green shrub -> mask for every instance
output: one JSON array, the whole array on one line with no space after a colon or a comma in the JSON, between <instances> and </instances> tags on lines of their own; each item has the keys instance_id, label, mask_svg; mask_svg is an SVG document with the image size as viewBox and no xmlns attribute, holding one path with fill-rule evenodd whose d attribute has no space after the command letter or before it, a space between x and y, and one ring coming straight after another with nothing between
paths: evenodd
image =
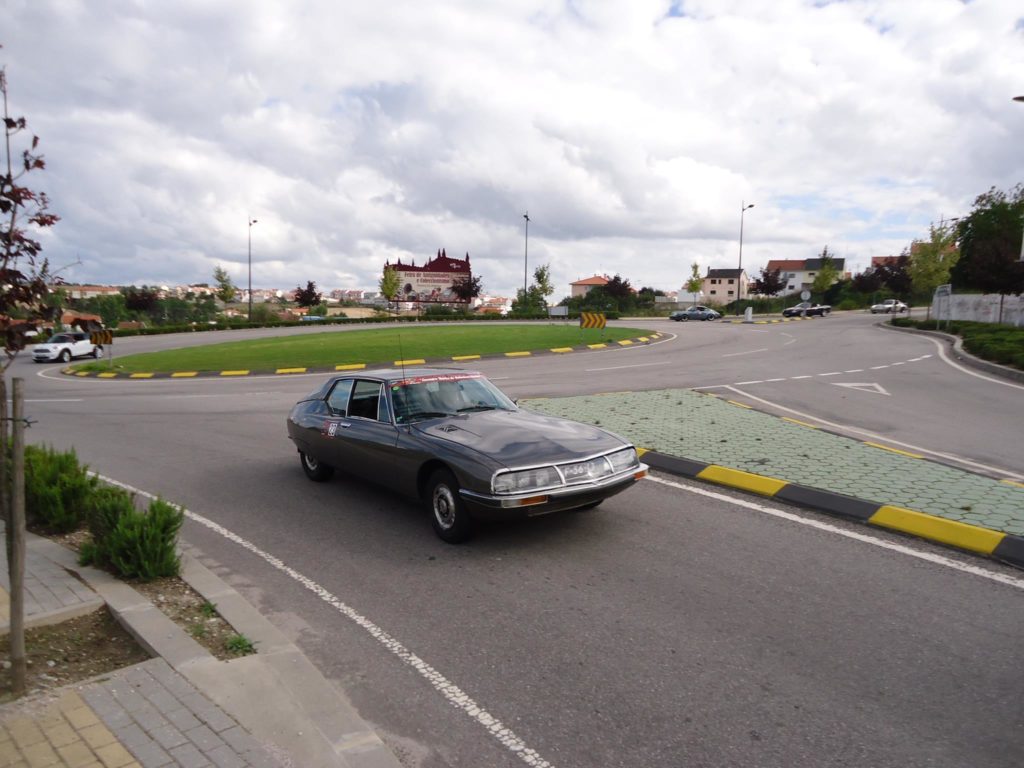
<instances>
[{"instance_id":1,"label":"green shrub","mask_svg":"<svg viewBox=\"0 0 1024 768\"><path fill-rule=\"evenodd\" d=\"M105 501L98 503L93 522L102 536L93 540L94 547L90 554L93 562L110 568L123 578L135 578L146 581L168 576L177 576L180 571L180 561L176 549L176 542L184 517L180 509L159 499L153 501L146 512L136 511L131 496L122 492L122 497L112 493Z\"/></svg>"},{"instance_id":2,"label":"green shrub","mask_svg":"<svg viewBox=\"0 0 1024 768\"><path fill-rule=\"evenodd\" d=\"M112 486L99 486L90 497L87 509L86 521L91 535L94 542L104 542L117 525L122 516L136 512L134 495L120 488Z\"/></svg>"},{"instance_id":3,"label":"green shrub","mask_svg":"<svg viewBox=\"0 0 1024 768\"><path fill-rule=\"evenodd\" d=\"M26 446L25 457L25 497L27 522L31 526L58 533L64 533L76 530L85 522L89 498L98 485L98 480L88 474L87 467L80 465L74 450L60 452L49 447Z\"/></svg>"}]
</instances>

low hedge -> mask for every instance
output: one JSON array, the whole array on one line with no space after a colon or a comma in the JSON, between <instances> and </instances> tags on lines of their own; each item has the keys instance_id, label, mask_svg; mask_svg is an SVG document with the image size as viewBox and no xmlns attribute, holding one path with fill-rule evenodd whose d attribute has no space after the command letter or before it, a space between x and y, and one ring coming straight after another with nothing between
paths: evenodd
<instances>
[{"instance_id":1,"label":"low hedge","mask_svg":"<svg viewBox=\"0 0 1024 768\"><path fill-rule=\"evenodd\" d=\"M1024 370L1024 329L1011 326L970 321L950 321L941 323L941 329L958 336L962 339L964 348L971 354L986 360ZM896 326L917 328L923 330L936 330L940 324L933 320L913 320L909 318L893 318L891 322Z\"/></svg>"}]
</instances>

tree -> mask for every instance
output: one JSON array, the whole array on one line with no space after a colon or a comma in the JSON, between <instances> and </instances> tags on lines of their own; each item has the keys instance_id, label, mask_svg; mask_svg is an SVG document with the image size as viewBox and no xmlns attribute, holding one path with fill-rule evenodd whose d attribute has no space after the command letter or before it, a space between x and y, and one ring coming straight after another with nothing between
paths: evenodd
<instances>
[{"instance_id":1,"label":"tree","mask_svg":"<svg viewBox=\"0 0 1024 768\"><path fill-rule=\"evenodd\" d=\"M52 319L54 307L48 304L50 274L46 258L39 261L42 247L34 234L56 224L60 217L48 212L48 196L23 185L22 180L29 173L46 169L43 157L37 153L39 138L33 134L28 147L20 153L17 173L12 152L12 138L28 128L25 117L12 118L9 113L6 68L0 68L0 92L3 98L4 143L3 174L0 178L0 327L3 331L5 359L0 374L0 482L0 512L5 523L9 578L9 642L12 692L17 698L25 693L27 669L24 630L25 520L23 382L21 378L13 378L10 418L5 374L17 354L25 345L25 331L39 321ZM12 317L15 308L24 313L26 322L17 324Z\"/></svg>"},{"instance_id":2,"label":"tree","mask_svg":"<svg viewBox=\"0 0 1024 768\"><path fill-rule=\"evenodd\" d=\"M215 269L213 275L217 288L215 292L217 298L226 303L232 301L237 293L237 289L232 282L229 274L225 269L218 265Z\"/></svg>"},{"instance_id":3,"label":"tree","mask_svg":"<svg viewBox=\"0 0 1024 768\"><path fill-rule=\"evenodd\" d=\"M880 265L876 270L881 285L900 298L909 298L912 288L912 283L910 273L910 259L909 252L905 249L894 262Z\"/></svg>"},{"instance_id":4,"label":"tree","mask_svg":"<svg viewBox=\"0 0 1024 768\"><path fill-rule=\"evenodd\" d=\"M121 291L124 296L126 308L132 312L139 313L143 313L155 319L159 312L159 297L158 292L154 289L144 286L140 288L133 286L128 286Z\"/></svg>"},{"instance_id":5,"label":"tree","mask_svg":"<svg viewBox=\"0 0 1024 768\"><path fill-rule=\"evenodd\" d=\"M956 244L956 228L951 224L940 223L937 227L932 224L929 228L929 239L925 241L915 241L911 244L908 271L914 292L921 297L930 297L938 286L949 282L950 271L959 259L959 251Z\"/></svg>"},{"instance_id":6,"label":"tree","mask_svg":"<svg viewBox=\"0 0 1024 768\"><path fill-rule=\"evenodd\" d=\"M753 292L765 296L775 296L785 287L786 281L782 276L781 269L769 270L764 266L760 271L759 277L754 280L753 287Z\"/></svg>"},{"instance_id":7,"label":"tree","mask_svg":"<svg viewBox=\"0 0 1024 768\"><path fill-rule=\"evenodd\" d=\"M518 314L540 314L546 311L547 304L546 297L551 295L555 291L550 281L550 265L537 266L534 272L534 283L529 286L524 294L523 289L517 290L517 295L513 302L511 312Z\"/></svg>"},{"instance_id":8,"label":"tree","mask_svg":"<svg viewBox=\"0 0 1024 768\"><path fill-rule=\"evenodd\" d=\"M1024 262L1019 261L1024 227L1024 184L1018 184L1007 193L993 188L976 198L972 212L960 221L957 228L960 258L952 271L951 280L958 288L974 289L1002 295L1024 293Z\"/></svg>"},{"instance_id":9,"label":"tree","mask_svg":"<svg viewBox=\"0 0 1024 768\"><path fill-rule=\"evenodd\" d=\"M826 245L823 250L820 256L821 264L813 281L811 287L813 292L822 296L832 284L836 282L839 274L838 270L835 266L834 260Z\"/></svg>"},{"instance_id":10,"label":"tree","mask_svg":"<svg viewBox=\"0 0 1024 768\"><path fill-rule=\"evenodd\" d=\"M467 303L479 296L482 290L482 279L478 276L474 276L466 275L455 280L452 285L452 292L462 301Z\"/></svg>"},{"instance_id":11,"label":"tree","mask_svg":"<svg viewBox=\"0 0 1024 768\"><path fill-rule=\"evenodd\" d=\"M691 266L691 274L685 285L686 291L693 295L693 304L696 305L698 295L701 291L703 286L703 279L700 274L699 263L693 262Z\"/></svg>"},{"instance_id":12,"label":"tree","mask_svg":"<svg viewBox=\"0 0 1024 768\"><path fill-rule=\"evenodd\" d=\"M297 287L295 293L295 301L298 306L308 308L320 304L322 297L322 293L317 292L315 282L308 280L306 288Z\"/></svg>"},{"instance_id":13,"label":"tree","mask_svg":"<svg viewBox=\"0 0 1024 768\"><path fill-rule=\"evenodd\" d=\"M384 270L379 282L379 289L382 295L387 299L389 303L393 302L399 291L399 280L396 268L388 266Z\"/></svg>"},{"instance_id":14,"label":"tree","mask_svg":"<svg viewBox=\"0 0 1024 768\"><path fill-rule=\"evenodd\" d=\"M104 326L108 328L114 328L129 316L124 294L117 294L93 297L76 302L76 306L80 306L83 311L101 315Z\"/></svg>"}]
</instances>

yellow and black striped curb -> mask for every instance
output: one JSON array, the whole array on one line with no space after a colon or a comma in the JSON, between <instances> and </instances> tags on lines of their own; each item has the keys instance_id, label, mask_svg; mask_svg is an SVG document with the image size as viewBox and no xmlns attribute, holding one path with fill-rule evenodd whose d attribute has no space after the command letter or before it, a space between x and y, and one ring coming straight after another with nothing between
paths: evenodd
<instances>
[{"instance_id":1,"label":"yellow and black striped curb","mask_svg":"<svg viewBox=\"0 0 1024 768\"><path fill-rule=\"evenodd\" d=\"M613 349L649 344L664 337L664 333L654 333L632 339L529 351L512 351L503 353L459 355L441 358L421 358L369 363L351 363L320 367L287 367L263 370L245 369L200 371L154 372L80 371L68 366L60 371L64 375L82 378L132 380L215 378L225 378L255 376L333 373L407 366L428 366L470 362L479 360L514 359Z\"/></svg>"},{"instance_id":2,"label":"yellow and black striped curb","mask_svg":"<svg viewBox=\"0 0 1024 768\"><path fill-rule=\"evenodd\" d=\"M704 463L640 448L644 460L651 468L669 473L722 485L827 513L858 522L881 527L926 539L948 546L987 556L1024 569L1024 537L940 517L901 507L864 500L722 466Z\"/></svg>"}]
</instances>

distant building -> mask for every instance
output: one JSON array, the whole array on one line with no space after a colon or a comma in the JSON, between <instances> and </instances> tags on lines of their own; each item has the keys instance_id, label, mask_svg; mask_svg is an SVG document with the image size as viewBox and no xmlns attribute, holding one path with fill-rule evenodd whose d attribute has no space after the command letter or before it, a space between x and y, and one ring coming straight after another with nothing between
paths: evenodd
<instances>
[{"instance_id":1,"label":"distant building","mask_svg":"<svg viewBox=\"0 0 1024 768\"><path fill-rule=\"evenodd\" d=\"M452 292L452 285L458 280L472 278L468 252L464 260L448 257L442 248L435 257L422 266L416 266L414 261L410 264L403 264L400 259L394 265L386 261L385 270L390 268L396 271L399 283L398 301L421 303L465 303Z\"/></svg>"},{"instance_id":2,"label":"distant building","mask_svg":"<svg viewBox=\"0 0 1024 768\"><path fill-rule=\"evenodd\" d=\"M71 299L86 299L107 296L116 295L120 293L120 288L113 286L81 285L70 284L49 286L51 291L59 289L64 291L66 296Z\"/></svg>"},{"instance_id":3,"label":"distant building","mask_svg":"<svg viewBox=\"0 0 1024 768\"><path fill-rule=\"evenodd\" d=\"M744 269L713 269L709 268L702 284L702 292L708 302L720 304L726 304L749 295L749 282Z\"/></svg>"},{"instance_id":4,"label":"distant building","mask_svg":"<svg viewBox=\"0 0 1024 768\"><path fill-rule=\"evenodd\" d=\"M767 271L779 270L784 283L779 295L789 295L810 289L818 272L822 269L823 260L820 258L801 260L770 260L766 267ZM832 258L832 265L837 270L836 281L844 276L845 264L845 258Z\"/></svg>"},{"instance_id":5,"label":"distant building","mask_svg":"<svg viewBox=\"0 0 1024 768\"><path fill-rule=\"evenodd\" d=\"M592 288L606 286L611 280L606 276L595 275L595 276L575 281L570 284L571 290L570 297L586 296Z\"/></svg>"}]
</instances>

